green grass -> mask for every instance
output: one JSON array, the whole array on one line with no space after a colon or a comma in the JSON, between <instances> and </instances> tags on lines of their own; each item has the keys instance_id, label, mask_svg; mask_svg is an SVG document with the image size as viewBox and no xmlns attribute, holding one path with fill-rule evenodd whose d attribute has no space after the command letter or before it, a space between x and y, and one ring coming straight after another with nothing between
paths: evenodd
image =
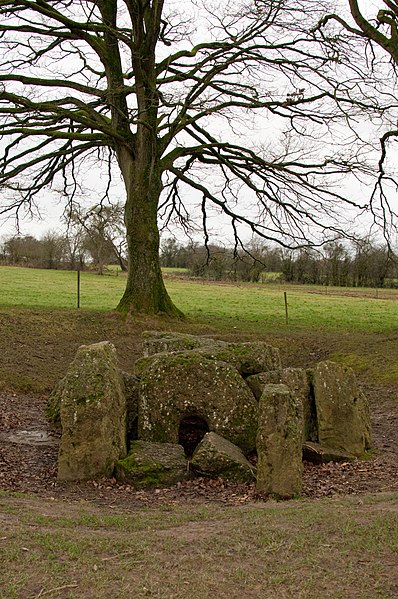
<instances>
[{"instance_id":1,"label":"green grass","mask_svg":"<svg viewBox=\"0 0 398 599\"><path fill-rule=\"evenodd\" d=\"M274 331L275 329L305 331L313 329L333 331L344 331L383 332L395 330L398 326L398 294L390 294L391 299L378 299L360 295L354 296L314 293L314 288L300 287L285 287L268 285L264 287L249 284L237 286L229 285L212 285L179 281L169 285L171 295L176 304L191 318L217 326L249 331ZM287 294L289 319L286 324L284 297L284 290Z\"/></svg>"},{"instance_id":2,"label":"green grass","mask_svg":"<svg viewBox=\"0 0 398 599\"><path fill-rule=\"evenodd\" d=\"M63 271L9 267L1 266L0 271L0 306L60 309L73 308L77 306L77 273L72 271ZM80 297L81 308L92 309L110 310L115 307L122 294L125 284L125 276L101 276L88 272L81 272Z\"/></svg>"},{"instance_id":3,"label":"green grass","mask_svg":"<svg viewBox=\"0 0 398 599\"><path fill-rule=\"evenodd\" d=\"M154 597L164 599L204 599L215 597L226 599L288 598L319 599L324 597L370 599L396 597L398 580L395 567L398 557L398 515L396 508L397 495L327 500L316 502L261 503L244 506L192 505L154 506L148 509L112 509L85 503L66 503L30 497L20 499L4 493L0 497L0 510L4 514L0 545L2 563L0 599L39 597L40 593L53 598L107 599L111 588L114 599Z\"/></svg>"},{"instance_id":4,"label":"green grass","mask_svg":"<svg viewBox=\"0 0 398 599\"><path fill-rule=\"evenodd\" d=\"M398 324L398 291L386 290L376 298L374 290L327 289L297 286L212 284L172 278L165 281L174 302L186 313L187 320L175 320L138 315L124 320L114 309L124 290L125 275L100 276L84 272L81 276L81 310L76 309L76 272L0 267L0 387L35 392L48 392L64 374L79 345L93 343L107 339L116 345L121 366L131 372L141 351L140 340L142 331L150 329L174 330L199 334L213 334L229 340L264 340L280 348L283 365L306 367L321 359L333 359L352 368L359 374L379 382L389 384L398 382L397 336ZM289 322L285 322L284 291L288 292Z\"/></svg>"},{"instance_id":5,"label":"green grass","mask_svg":"<svg viewBox=\"0 0 398 599\"><path fill-rule=\"evenodd\" d=\"M312 329L330 331L378 333L393 331L398 328L398 292L389 290L382 297L369 297L369 290L355 290L355 295L347 295L347 290L329 289L328 295L321 288L307 287L283 287L279 285L223 285L168 279L166 283L170 294L175 303L190 319L221 329L231 329L249 332L283 330L307 331ZM0 306L54 309L74 309L77 302L77 276L75 272L29 269L10 267L0 267ZM114 309L124 290L125 276L100 276L84 271L81 275L81 288L80 305L82 310L99 310L108 311ZM289 320L287 325L285 317L284 290L288 298Z\"/></svg>"}]
</instances>

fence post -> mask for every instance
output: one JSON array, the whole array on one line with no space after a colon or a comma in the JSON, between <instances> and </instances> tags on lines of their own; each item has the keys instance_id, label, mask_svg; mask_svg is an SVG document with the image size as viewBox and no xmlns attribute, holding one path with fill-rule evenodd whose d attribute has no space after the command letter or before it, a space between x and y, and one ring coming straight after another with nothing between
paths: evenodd
<instances>
[{"instance_id":1,"label":"fence post","mask_svg":"<svg viewBox=\"0 0 398 599\"><path fill-rule=\"evenodd\" d=\"M288 324L288 304L287 297L287 293L285 290L284 294L285 312L286 324Z\"/></svg>"},{"instance_id":2,"label":"fence post","mask_svg":"<svg viewBox=\"0 0 398 599\"><path fill-rule=\"evenodd\" d=\"M80 269L78 269L77 272L77 309L81 308L80 307Z\"/></svg>"}]
</instances>

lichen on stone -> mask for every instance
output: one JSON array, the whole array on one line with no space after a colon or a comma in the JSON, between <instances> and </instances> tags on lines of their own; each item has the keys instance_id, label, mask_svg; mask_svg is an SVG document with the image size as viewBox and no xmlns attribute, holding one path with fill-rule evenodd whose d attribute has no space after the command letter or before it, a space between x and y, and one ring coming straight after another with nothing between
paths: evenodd
<instances>
[{"instance_id":1,"label":"lichen on stone","mask_svg":"<svg viewBox=\"0 0 398 599\"><path fill-rule=\"evenodd\" d=\"M119 460L116 464L115 471L115 476L119 481L130 484L137 488L146 487L158 487L171 485L186 479L188 475L188 470L183 447L177 444L161 443L153 443L139 440L132 442L129 454L123 460Z\"/></svg>"},{"instance_id":2,"label":"lichen on stone","mask_svg":"<svg viewBox=\"0 0 398 599\"><path fill-rule=\"evenodd\" d=\"M203 438L197 447L193 455L191 462L191 468L195 471L202 475L221 478L233 482L252 482L255 478L255 469L246 458L239 447L213 432L209 432Z\"/></svg>"},{"instance_id":3,"label":"lichen on stone","mask_svg":"<svg viewBox=\"0 0 398 599\"><path fill-rule=\"evenodd\" d=\"M348 367L344 367L331 361L325 361L317 364L312 370L312 379L317 413L318 431L318 440L320 444L359 457L371 446L371 431L369 407L365 396L358 386L353 370Z\"/></svg>"},{"instance_id":4,"label":"lichen on stone","mask_svg":"<svg viewBox=\"0 0 398 599\"><path fill-rule=\"evenodd\" d=\"M216 432L239 446L246 452L254 448L257 424L257 403L247 385L236 369L227 363L208 359L196 350L171 354L158 354L142 374L140 386L139 427L139 437L146 440L178 443L178 432L181 419L190 415L201 417L207 422L210 431Z\"/></svg>"},{"instance_id":5,"label":"lichen on stone","mask_svg":"<svg viewBox=\"0 0 398 599\"><path fill-rule=\"evenodd\" d=\"M58 464L58 480L81 480L112 475L115 461L126 454L125 420L126 412L126 403L123 391L123 384L117 362L116 349L108 341L87 346L80 347L59 388L60 414L62 428Z\"/></svg>"}]
</instances>

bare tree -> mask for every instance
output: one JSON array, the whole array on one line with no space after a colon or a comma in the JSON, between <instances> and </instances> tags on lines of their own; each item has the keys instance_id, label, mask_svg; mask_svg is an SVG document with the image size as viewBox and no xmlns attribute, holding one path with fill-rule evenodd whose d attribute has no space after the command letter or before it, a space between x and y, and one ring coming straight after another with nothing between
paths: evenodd
<instances>
[{"instance_id":1,"label":"bare tree","mask_svg":"<svg viewBox=\"0 0 398 599\"><path fill-rule=\"evenodd\" d=\"M111 205L105 205L101 203L85 210L76 204L69 209L66 218L69 232L74 231L74 236L79 239L81 249L88 252L93 260L99 274L102 275L105 267L107 263L116 261L124 272L127 270L127 262L125 256L126 244L123 220L123 206L118 203Z\"/></svg>"},{"instance_id":2,"label":"bare tree","mask_svg":"<svg viewBox=\"0 0 398 599\"><path fill-rule=\"evenodd\" d=\"M362 73L363 82L369 74L375 81L379 80L379 88L382 94L389 95L396 100L389 105L393 108L390 118L378 139L379 158L378 163L378 175L370 199L371 205L377 201L382 209L381 214L381 220L384 227L396 217L388 198L389 191L397 189L398 179L387 167L387 154L389 142L395 142L398 136L397 119L397 112L398 96L397 92L398 46L398 4L396 0L379 0L379 7L356 0L348 0L349 11L353 21L345 18L340 14L332 13L323 17L316 28L324 34L326 38L330 39L329 25L336 24L342 26L346 35L350 36L354 44L361 39L363 43L361 48L363 61L366 66ZM333 31L335 52L341 45L342 36Z\"/></svg>"},{"instance_id":3,"label":"bare tree","mask_svg":"<svg viewBox=\"0 0 398 599\"><path fill-rule=\"evenodd\" d=\"M349 23L339 15L334 14L326 16L322 20L322 24L325 24L332 19L340 23L349 32L357 36L373 41L387 52L395 63L398 64L398 3L394 0L380 0L380 4L385 8L380 8L375 15L371 19L365 18L357 0L348 0L350 11L357 27ZM372 7L374 11L376 7ZM366 9L366 2L364 4Z\"/></svg>"},{"instance_id":4,"label":"bare tree","mask_svg":"<svg viewBox=\"0 0 398 599\"><path fill-rule=\"evenodd\" d=\"M361 164L357 148L346 143L345 155L332 131L339 114L348 120L346 107L373 108L371 99L366 106L350 86L345 86L335 69L339 59L328 40L311 34L311 27L324 14L323 4L314 0L286 3L279 0L227 0L205 7L199 2L183 3L190 14L173 12L163 0L0 0L0 44L3 58L0 64L0 129L4 150L0 165L0 183L5 198L2 211L31 207L41 191L60 179L69 203L78 189L79 163L84 176L86 155L96 156L112 172L113 161L119 167L126 191L124 217L127 233L129 266L126 290L117 308L124 313L135 310L181 314L169 298L163 283L159 262L158 212L166 224L176 218L188 226L191 212L186 201L188 188L199 198L206 244L209 237L208 216L212 208L230 219L237 246L241 245L241 231L246 229L269 240L276 240L286 247L323 243L348 233L340 217L366 209L358 199L346 197L333 183L337 175L351 172ZM250 128L249 141L271 116L277 132L285 121L284 143L278 147L274 137L267 146L245 140L242 132ZM306 136L311 143L304 148L298 138Z\"/></svg>"}]
</instances>

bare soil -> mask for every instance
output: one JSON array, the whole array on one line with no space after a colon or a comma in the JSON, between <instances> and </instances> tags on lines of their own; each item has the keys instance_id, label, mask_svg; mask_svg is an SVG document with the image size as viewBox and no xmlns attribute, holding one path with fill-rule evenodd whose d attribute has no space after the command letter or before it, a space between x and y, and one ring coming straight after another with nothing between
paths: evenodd
<instances>
[{"instance_id":1,"label":"bare soil","mask_svg":"<svg viewBox=\"0 0 398 599\"><path fill-rule=\"evenodd\" d=\"M178 503L188 501L222 502L237 504L252 501L255 497L255 485L226 483L223 481L200 478L187 481L169 489L157 489L145 491L136 491L128 486L118 484L114 479L67 485L60 484L56 482L59 432L48 424L44 411L47 397L13 392L3 392L0 396L0 489L20 491L61 498L82 498L102 503L147 505L163 503ZM398 412L394 387L385 385L362 385L367 395L371 407L373 431L373 450L368 460L358 460L352 463L332 463L320 465L304 463L304 496L309 498L353 494L398 491ZM18 438L14 431L22 431Z\"/></svg>"}]
</instances>

